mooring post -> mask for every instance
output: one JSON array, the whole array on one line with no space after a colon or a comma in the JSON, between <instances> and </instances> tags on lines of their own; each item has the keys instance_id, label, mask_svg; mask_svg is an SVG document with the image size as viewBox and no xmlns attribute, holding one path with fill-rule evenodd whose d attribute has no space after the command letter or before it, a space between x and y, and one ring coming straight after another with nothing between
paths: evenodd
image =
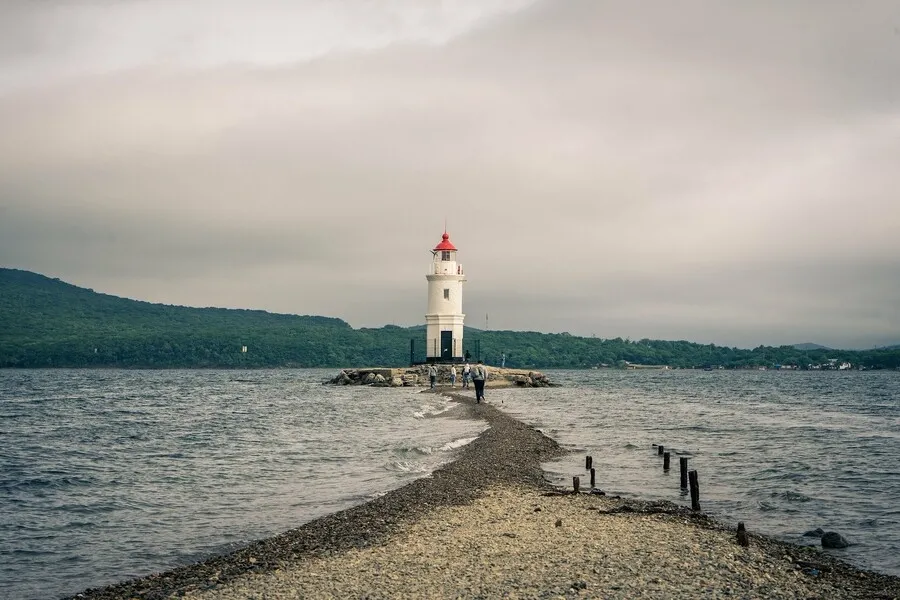
<instances>
[{"instance_id":1,"label":"mooring post","mask_svg":"<svg viewBox=\"0 0 900 600\"><path fill-rule=\"evenodd\" d=\"M691 470L688 472L690 485L690 491L692 510L696 511L700 511L699 497L698 474L697 470Z\"/></svg>"},{"instance_id":2,"label":"mooring post","mask_svg":"<svg viewBox=\"0 0 900 600\"><path fill-rule=\"evenodd\" d=\"M663 455L663 470L665 471L669 471L670 469L670 452L666 451Z\"/></svg>"},{"instance_id":3,"label":"mooring post","mask_svg":"<svg viewBox=\"0 0 900 600\"><path fill-rule=\"evenodd\" d=\"M681 489L688 489L688 457L679 457L680 471L680 485Z\"/></svg>"},{"instance_id":4,"label":"mooring post","mask_svg":"<svg viewBox=\"0 0 900 600\"><path fill-rule=\"evenodd\" d=\"M585 470L590 470L592 467L592 457L591 455L587 455L585 459Z\"/></svg>"},{"instance_id":5,"label":"mooring post","mask_svg":"<svg viewBox=\"0 0 900 600\"><path fill-rule=\"evenodd\" d=\"M595 468L591 467L593 468L590 468L590 482L591 488L594 488L595 486L596 481L595 476Z\"/></svg>"},{"instance_id":6,"label":"mooring post","mask_svg":"<svg viewBox=\"0 0 900 600\"><path fill-rule=\"evenodd\" d=\"M580 482L580 478L578 476L574 476L573 479L573 493L579 493Z\"/></svg>"},{"instance_id":7,"label":"mooring post","mask_svg":"<svg viewBox=\"0 0 900 600\"><path fill-rule=\"evenodd\" d=\"M660 456L664 454L664 446L660 445L658 447L658 455L660 455Z\"/></svg>"}]
</instances>

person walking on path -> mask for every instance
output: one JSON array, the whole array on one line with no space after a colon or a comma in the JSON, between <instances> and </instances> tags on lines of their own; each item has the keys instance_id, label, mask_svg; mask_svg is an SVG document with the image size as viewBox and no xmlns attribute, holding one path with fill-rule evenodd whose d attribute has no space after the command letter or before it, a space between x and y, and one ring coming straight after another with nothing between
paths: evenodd
<instances>
[{"instance_id":1,"label":"person walking on path","mask_svg":"<svg viewBox=\"0 0 900 600\"><path fill-rule=\"evenodd\" d=\"M436 366L433 364L429 366L428 373L430 380L430 385L431 389L434 389L436 385L436 381L438 372Z\"/></svg>"},{"instance_id":2,"label":"person walking on path","mask_svg":"<svg viewBox=\"0 0 900 600\"><path fill-rule=\"evenodd\" d=\"M469 382L471 374L471 368L468 362L466 362L463 368L463 376L462 387L469 390Z\"/></svg>"},{"instance_id":3,"label":"person walking on path","mask_svg":"<svg viewBox=\"0 0 900 600\"><path fill-rule=\"evenodd\" d=\"M457 371L455 365L451 365L450 372L450 374L451 388L455 387L455 383L457 378Z\"/></svg>"},{"instance_id":4,"label":"person walking on path","mask_svg":"<svg viewBox=\"0 0 900 600\"><path fill-rule=\"evenodd\" d=\"M488 377L487 369L480 359L472 370L472 379L475 385L476 399L476 403L479 403L485 399L484 394L484 389L485 383Z\"/></svg>"}]
</instances>

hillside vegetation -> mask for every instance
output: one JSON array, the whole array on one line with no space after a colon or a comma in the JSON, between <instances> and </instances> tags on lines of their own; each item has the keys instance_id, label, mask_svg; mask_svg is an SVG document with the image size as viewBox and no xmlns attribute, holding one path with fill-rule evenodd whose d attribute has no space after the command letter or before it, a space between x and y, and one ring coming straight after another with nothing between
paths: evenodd
<instances>
[{"instance_id":1,"label":"hillside vegetation","mask_svg":"<svg viewBox=\"0 0 900 600\"><path fill-rule=\"evenodd\" d=\"M38 274L14 269L0 269L0 367L115 367L144 368L401 366L410 363L410 339L415 340L418 361L424 359L424 326L405 328L394 326L354 329L338 318L276 314L263 311L184 307L149 303L102 294ZM605 339L533 332L485 331L466 327L466 346L475 356L477 349L486 362L496 364L504 352L507 366L522 368L585 368L602 365L623 367L628 363L680 367L722 366L732 368L784 365L827 365L844 362L867 368L900 368L900 349L853 351L824 349L800 349L790 346L741 349L679 341Z\"/></svg>"}]
</instances>

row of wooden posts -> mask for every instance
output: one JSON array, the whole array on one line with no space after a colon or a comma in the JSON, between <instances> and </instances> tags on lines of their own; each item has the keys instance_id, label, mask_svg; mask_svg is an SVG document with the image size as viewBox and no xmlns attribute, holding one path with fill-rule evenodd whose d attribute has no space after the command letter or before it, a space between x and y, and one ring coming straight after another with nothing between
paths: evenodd
<instances>
[{"instance_id":1,"label":"row of wooden posts","mask_svg":"<svg viewBox=\"0 0 900 600\"><path fill-rule=\"evenodd\" d=\"M680 473L680 485L682 490L689 489L690 493L692 510L696 511L700 511L698 474L696 470L688 470L688 457L683 456L679 457ZM593 465L593 460L591 455L587 455L585 459L585 470L590 472L590 485L592 489L596 486L596 471ZM670 471L670 452L666 451L663 445L658 445L658 455L663 457L663 468L664 472ZM580 488L580 477L574 475L573 480L573 488L575 493L578 493Z\"/></svg>"}]
</instances>

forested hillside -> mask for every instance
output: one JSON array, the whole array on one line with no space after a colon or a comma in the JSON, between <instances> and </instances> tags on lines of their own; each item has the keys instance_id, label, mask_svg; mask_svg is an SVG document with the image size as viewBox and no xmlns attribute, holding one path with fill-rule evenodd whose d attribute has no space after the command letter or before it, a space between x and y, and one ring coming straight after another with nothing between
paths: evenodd
<instances>
[{"instance_id":1,"label":"forested hillside","mask_svg":"<svg viewBox=\"0 0 900 600\"><path fill-rule=\"evenodd\" d=\"M333 318L276 314L262 311L180 307L136 301L98 293L26 271L2 269L0 273L0 366L93 366L152 367L273 366L277 365L316 366L368 363L373 360L408 363L408 334L395 333L396 343L389 344L372 330L354 330L343 320ZM396 354L385 358L383 351L396 345ZM241 353L242 346L247 346L249 352Z\"/></svg>"},{"instance_id":2,"label":"forested hillside","mask_svg":"<svg viewBox=\"0 0 900 600\"><path fill-rule=\"evenodd\" d=\"M263 311L181 307L143 302L102 294L27 271L0 268L0 367L279 367L403 366L410 361L410 339L416 340L417 360L424 359L424 326L408 328L392 327L354 329L338 318L276 314ZM532 332L488 331L466 328L466 348L495 365L505 353L507 366L526 368L586 368L603 365L620 368L629 363L686 368L712 366L731 368L784 365L832 367L843 362L868 368L900 368L900 348L856 352L826 349L799 349L791 346L739 349L681 341L602 339Z\"/></svg>"}]
</instances>

